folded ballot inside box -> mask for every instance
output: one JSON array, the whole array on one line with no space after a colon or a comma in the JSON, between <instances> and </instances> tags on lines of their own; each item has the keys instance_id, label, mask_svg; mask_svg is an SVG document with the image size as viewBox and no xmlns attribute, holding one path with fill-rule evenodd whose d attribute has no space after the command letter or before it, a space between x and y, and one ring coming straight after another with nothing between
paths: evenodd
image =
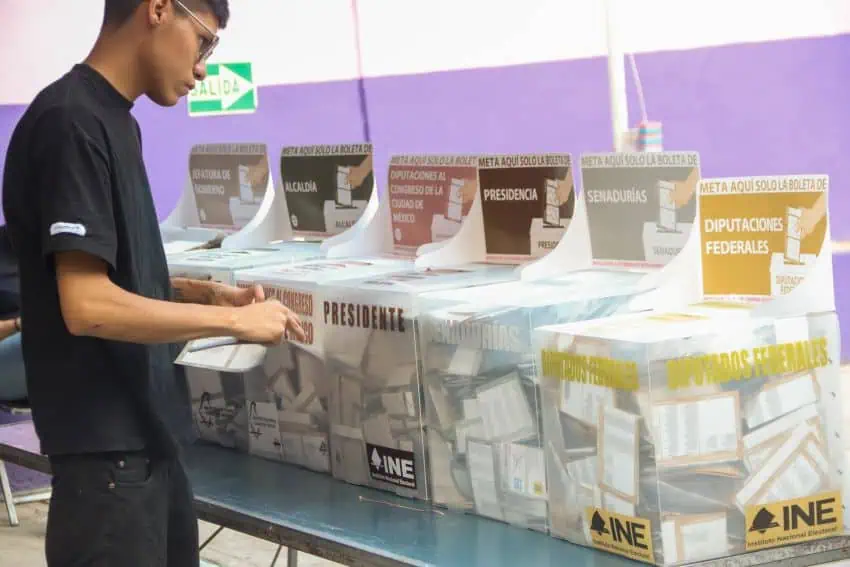
<instances>
[{"instance_id":1,"label":"folded ballot inside box","mask_svg":"<svg viewBox=\"0 0 850 567\"><path fill-rule=\"evenodd\" d=\"M536 530L547 531L547 495L536 376L531 338L533 329L543 325L598 318L628 309L629 300L640 293L647 273L600 269L581 271L547 281L500 283L473 288L444 290L422 294L416 298L417 326L417 351L421 358L428 460L434 504L467 511Z\"/></svg>"},{"instance_id":2,"label":"folded ballot inside box","mask_svg":"<svg viewBox=\"0 0 850 567\"><path fill-rule=\"evenodd\" d=\"M330 386L325 367L323 341L324 332L323 303L319 292L321 284L356 277L370 276L412 268L412 263L404 260L377 258L348 258L344 259L324 259L238 271L235 276L237 287L262 286L266 297L277 299L297 315L306 336L304 342L293 339L281 345L267 348L259 366L245 373L246 381L262 384L249 399L260 411L273 412L279 449L277 457L284 461L322 472L330 472L328 401ZM260 436L261 416L251 433Z\"/></svg>"},{"instance_id":3,"label":"folded ballot inside box","mask_svg":"<svg viewBox=\"0 0 850 567\"><path fill-rule=\"evenodd\" d=\"M845 456L840 438L842 420L839 365L839 335L836 315L831 312L790 317L758 316L748 304L702 303L677 311L619 315L600 320L537 328L534 340L540 369L543 441L549 487L550 530L558 537L658 565L673 565L718 558L835 535L843 530L842 477Z\"/></svg>"},{"instance_id":4,"label":"folded ballot inside box","mask_svg":"<svg viewBox=\"0 0 850 567\"><path fill-rule=\"evenodd\" d=\"M418 499L429 499L429 492L424 449L418 360L415 339L416 311L415 296L428 291L481 285L514 279L515 271L511 267L465 265L452 268L403 271L377 277L360 278L328 283L321 286L325 357L330 383L330 426L333 476L351 483L365 485Z\"/></svg>"},{"instance_id":5,"label":"folded ballot inside box","mask_svg":"<svg viewBox=\"0 0 850 567\"><path fill-rule=\"evenodd\" d=\"M168 264L169 272L172 277L185 277L193 279L210 280L233 285L235 281L234 275L236 271L263 266L285 264L323 257L319 242L282 242L257 248L235 249L216 249L194 250L168 255Z\"/></svg>"}]
</instances>

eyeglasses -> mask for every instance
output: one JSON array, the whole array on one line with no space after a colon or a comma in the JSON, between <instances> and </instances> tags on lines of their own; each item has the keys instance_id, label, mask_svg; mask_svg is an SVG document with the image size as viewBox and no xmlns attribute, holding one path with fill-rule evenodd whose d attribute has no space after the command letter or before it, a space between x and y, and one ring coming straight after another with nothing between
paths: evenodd
<instances>
[{"instance_id":1,"label":"eyeglasses","mask_svg":"<svg viewBox=\"0 0 850 567\"><path fill-rule=\"evenodd\" d=\"M202 63L208 59L219 42L219 38L193 11L186 7L184 3L179 0L173 0L175 4L181 9L210 36L202 36L201 41L197 63Z\"/></svg>"}]
</instances>

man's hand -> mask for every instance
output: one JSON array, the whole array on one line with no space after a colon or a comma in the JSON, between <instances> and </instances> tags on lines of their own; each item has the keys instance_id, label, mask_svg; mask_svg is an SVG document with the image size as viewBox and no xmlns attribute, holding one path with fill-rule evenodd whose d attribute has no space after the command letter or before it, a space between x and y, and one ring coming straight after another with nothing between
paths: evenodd
<instances>
[{"instance_id":1,"label":"man's hand","mask_svg":"<svg viewBox=\"0 0 850 567\"><path fill-rule=\"evenodd\" d=\"M237 319L234 336L240 341L268 345L277 345L287 338L294 338L300 341L304 341L306 336L298 318L293 312L276 300L265 301L253 303L237 309Z\"/></svg>"},{"instance_id":2,"label":"man's hand","mask_svg":"<svg viewBox=\"0 0 850 567\"><path fill-rule=\"evenodd\" d=\"M226 307L240 307L249 305L255 302L263 302L265 299L265 295L261 285L255 285L249 288L243 288L221 284L213 284L213 304Z\"/></svg>"}]
</instances>

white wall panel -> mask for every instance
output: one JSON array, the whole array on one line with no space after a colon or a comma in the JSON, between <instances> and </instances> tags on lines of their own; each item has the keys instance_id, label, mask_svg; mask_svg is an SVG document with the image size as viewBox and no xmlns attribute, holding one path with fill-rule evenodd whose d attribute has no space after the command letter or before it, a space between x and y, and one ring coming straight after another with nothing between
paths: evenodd
<instances>
[{"instance_id":1,"label":"white wall panel","mask_svg":"<svg viewBox=\"0 0 850 567\"><path fill-rule=\"evenodd\" d=\"M494 0L360 0L364 45L364 67L367 75L394 75L603 56L606 52L604 29L604 0L524 0L511 2ZM828 36L850 32L850 0L609 0L617 9L617 23L624 49L635 52L662 51L817 36Z\"/></svg>"},{"instance_id":2,"label":"white wall panel","mask_svg":"<svg viewBox=\"0 0 850 567\"><path fill-rule=\"evenodd\" d=\"M367 76L410 74L600 56L606 54L602 0L359 0L364 70ZM850 0L610 0L618 6L618 22L624 47L637 53L805 37L828 36L850 32ZM233 17L213 60L250 60L256 65L256 79L260 85L287 84L348 79L356 76L356 65L351 0L231 0ZM0 44L0 104L27 104L37 91L86 55L97 35L104 0L0 0L0 19L3 23Z\"/></svg>"},{"instance_id":3,"label":"white wall panel","mask_svg":"<svg viewBox=\"0 0 850 567\"><path fill-rule=\"evenodd\" d=\"M211 61L250 60L255 66L256 82L261 85L300 83L347 79L357 76L352 12L349 0L231 0L231 23L222 33L222 40ZM0 0L0 19L3 29L0 35L0 104L26 104L41 89L87 55L97 36L102 18L103 0Z\"/></svg>"}]
</instances>

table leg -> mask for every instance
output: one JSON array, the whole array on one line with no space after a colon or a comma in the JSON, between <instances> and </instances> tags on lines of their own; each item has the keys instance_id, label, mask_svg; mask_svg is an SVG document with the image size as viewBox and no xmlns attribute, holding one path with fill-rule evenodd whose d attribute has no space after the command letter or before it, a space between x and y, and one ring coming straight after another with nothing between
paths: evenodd
<instances>
[{"instance_id":1,"label":"table leg","mask_svg":"<svg viewBox=\"0 0 850 567\"><path fill-rule=\"evenodd\" d=\"M223 526L219 526L199 547L199 551L204 549L215 537L219 535L224 528Z\"/></svg>"},{"instance_id":2,"label":"table leg","mask_svg":"<svg viewBox=\"0 0 850 567\"><path fill-rule=\"evenodd\" d=\"M11 488L10 482L5 464L6 463L0 460L0 485L5 503L10 524L13 527L17 527L19 523L16 512L14 499Z\"/></svg>"}]
</instances>

